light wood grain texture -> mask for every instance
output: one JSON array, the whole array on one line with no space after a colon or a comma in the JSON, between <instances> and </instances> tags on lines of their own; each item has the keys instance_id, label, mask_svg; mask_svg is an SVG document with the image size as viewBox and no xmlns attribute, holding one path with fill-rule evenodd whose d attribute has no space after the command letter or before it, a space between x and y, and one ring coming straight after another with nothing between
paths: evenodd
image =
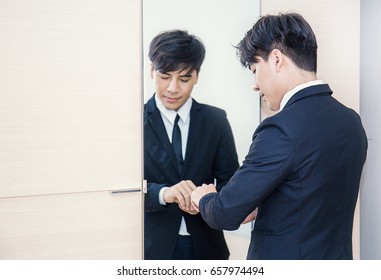
<instances>
[{"instance_id":1,"label":"light wood grain texture","mask_svg":"<svg viewBox=\"0 0 381 280\"><path fill-rule=\"evenodd\" d=\"M7 197L53 193L64 193L114 189L140 185L142 174L142 117L141 54L142 50L141 7L140 0L116 1L97 1L93 3L85 0L53 1L46 0L36 1L19 0L0 2L0 168L0 196Z\"/></svg>"},{"instance_id":2,"label":"light wood grain texture","mask_svg":"<svg viewBox=\"0 0 381 280\"><path fill-rule=\"evenodd\" d=\"M140 209L142 208L142 193L111 194L106 192L91 193L29 197L23 197L8 199L0 199L0 259L142 259L142 217Z\"/></svg>"},{"instance_id":3,"label":"light wood grain texture","mask_svg":"<svg viewBox=\"0 0 381 280\"><path fill-rule=\"evenodd\" d=\"M13 1L0 1L0 259L142 259L142 193L111 194L106 190L142 188L142 86L141 75L142 29L141 0L101 0L97 1L77 0L58 1L42 0L36 1L17 0Z\"/></svg>"}]
</instances>

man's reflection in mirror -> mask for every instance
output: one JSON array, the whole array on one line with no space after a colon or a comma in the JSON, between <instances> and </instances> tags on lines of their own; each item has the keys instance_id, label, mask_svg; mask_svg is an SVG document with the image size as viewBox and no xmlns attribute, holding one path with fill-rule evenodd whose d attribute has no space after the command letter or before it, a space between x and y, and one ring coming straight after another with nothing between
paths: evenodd
<instances>
[{"instance_id":1,"label":"man's reflection in mirror","mask_svg":"<svg viewBox=\"0 0 381 280\"><path fill-rule=\"evenodd\" d=\"M170 30L158 34L150 43L148 56L151 62L150 73L156 90L144 106L144 177L148 183L148 190L145 196L145 212L144 251L145 259L229 259L229 252L223 232L210 228L191 205L191 193L198 185L215 183L219 192L239 166L235 144L231 128L224 110L216 107L199 103L191 97L192 91L199 78L201 66L205 56L205 47L199 38L182 30Z\"/></svg>"}]
</instances>

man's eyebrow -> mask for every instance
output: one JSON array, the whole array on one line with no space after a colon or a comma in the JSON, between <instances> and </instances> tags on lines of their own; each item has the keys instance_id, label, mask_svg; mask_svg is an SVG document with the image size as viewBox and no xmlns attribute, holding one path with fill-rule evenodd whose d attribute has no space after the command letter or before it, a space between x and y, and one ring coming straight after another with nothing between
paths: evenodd
<instances>
[{"instance_id":1,"label":"man's eyebrow","mask_svg":"<svg viewBox=\"0 0 381 280\"><path fill-rule=\"evenodd\" d=\"M166 75L171 75L167 72L165 72L157 71L161 74Z\"/></svg>"}]
</instances>

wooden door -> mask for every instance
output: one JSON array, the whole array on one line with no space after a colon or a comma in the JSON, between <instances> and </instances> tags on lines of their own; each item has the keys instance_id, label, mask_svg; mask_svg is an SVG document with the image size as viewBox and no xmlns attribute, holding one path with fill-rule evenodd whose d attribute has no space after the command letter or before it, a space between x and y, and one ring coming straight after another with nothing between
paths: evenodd
<instances>
[{"instance_id":1,"label":"wooden door","mask_svg":"<svg viewBox=\"0 0 381 280\"><path fill-rule=\"evenodd\" d=\"M142 118L141 51L142 47L141 0L103 0L92 2L81 0L56 1L36 0L0 1L0 259L143 259L142 201Z\"/></svg>"}]
</instances>

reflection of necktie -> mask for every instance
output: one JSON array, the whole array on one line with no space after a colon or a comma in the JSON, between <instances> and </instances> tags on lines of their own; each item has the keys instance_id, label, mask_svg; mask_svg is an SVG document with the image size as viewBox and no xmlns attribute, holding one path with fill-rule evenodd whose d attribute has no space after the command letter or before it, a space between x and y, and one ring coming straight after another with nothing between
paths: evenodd
<instances>
[{"instance_id":1,"label":"reflection of necktie","mask_svg":"<svg viewBox=\"0 0 381 280\"><path fill-rule=\"evenodd\" d=\"M173 129L172 138L172 144L177 163L179 174L181 174L184 162L183 161L182 150L182 146L181 133L180 129L178 125L179 115L177 115L175 120Z\"/></svg>"}]
</instances>

